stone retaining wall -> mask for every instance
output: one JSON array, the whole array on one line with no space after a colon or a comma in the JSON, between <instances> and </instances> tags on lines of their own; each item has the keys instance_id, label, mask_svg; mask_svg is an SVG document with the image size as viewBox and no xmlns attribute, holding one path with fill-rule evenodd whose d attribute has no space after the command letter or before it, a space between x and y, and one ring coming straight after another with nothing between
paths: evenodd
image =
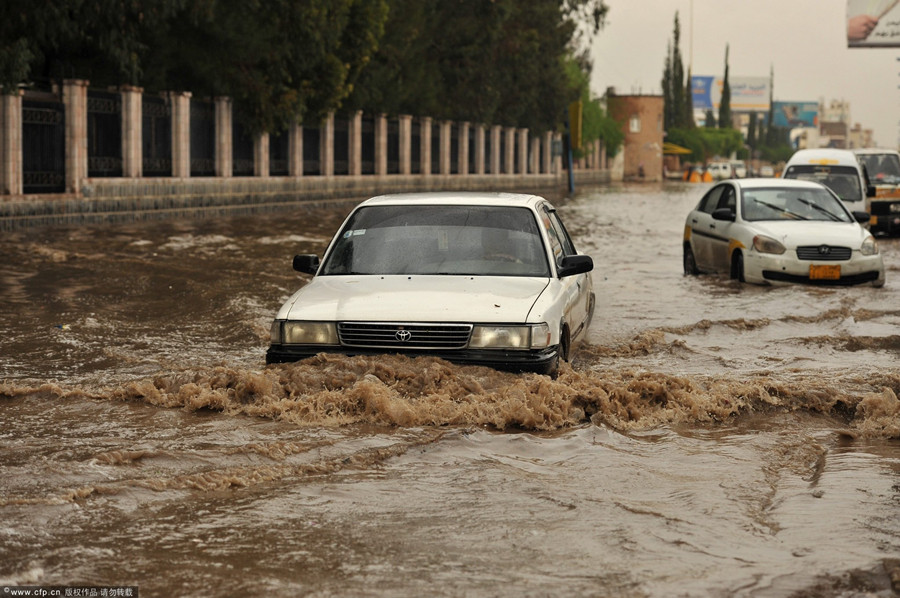
<instances>
[{"instance_id":1,"label":"stone retaining wall","mask_svg":"<svg viewBox=\"0 0 900 598\"><path fill-rule=\"evenodd\" d=\"M355 202L378 194L423 191L508 191L558 195L567 192L567 179L565 173L525 175L407 175L376 176L235 178L85 179L79 195L70 194L0 198L0 230L12 230L35 227L125 222L171 218L197 218L256 213L290 209L303 205L313 205L337 202ZM609 171L575 171L576 187L607 184L609 180Z\"/></svg>"}]
</instances>

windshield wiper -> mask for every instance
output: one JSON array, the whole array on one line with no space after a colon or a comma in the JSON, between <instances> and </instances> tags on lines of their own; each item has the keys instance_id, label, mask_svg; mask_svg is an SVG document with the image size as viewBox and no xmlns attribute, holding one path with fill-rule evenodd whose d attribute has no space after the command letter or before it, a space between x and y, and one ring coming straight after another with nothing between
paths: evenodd
<instances>
[{"instance_id":1,"label":"windshield wiper","mask_svg":"<svg viewBox=\"0 0 900 598\"><path fill-rule=\"evenodd\" d=\"M793 218L803 220L807 220L807 218L803 216L781 207L755 198L753 198L753 201L759 204L781 213L783 213L793 217Z\"/></svg>"},{"instance_id":2,"label":"windshield wiper","mask_svg":"<svg viewBox=\"0 0 900 598\"><path fill-rule=\"evenodd\" d=\"M841 221L841 219L837 216L828 210L810 201L803 198L798 197L796 200L816 210L825 214L834 221Z\"/></svg>"}]
</instances>

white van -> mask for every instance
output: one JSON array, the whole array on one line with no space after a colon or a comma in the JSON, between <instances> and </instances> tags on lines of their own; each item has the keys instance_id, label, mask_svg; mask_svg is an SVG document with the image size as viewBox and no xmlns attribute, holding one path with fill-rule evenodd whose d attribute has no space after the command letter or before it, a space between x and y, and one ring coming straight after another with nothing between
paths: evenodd
<instances>
[{"instance_id":1,"label":"white van","mask_svg":"<svg viewBox=\"0 0 900 598\"><path fill-rule=\"evenodd\" d=\"M869 198L874 197L876 192L875 187L870 184L866 172L853 152L849 150L831 149L804 149L796 151L785 166L782 176L786 178L814 181L827 186L838 195L850 211L865 211L871 214Z\"/></svg>"},{"instance_id":2,"label":"white van","mask_svg":"<svg viewBox=\"0 0 900 598\"><path fill-rule=\"evenodd\" d=\"M884 233L890 235L900 234L900 152L892 149L884 149L868 148L853 150L859 161L865 168L870 180L876 189L876 196L869 199L870 227L871 232Z\"/></svg>"}]
</instances>

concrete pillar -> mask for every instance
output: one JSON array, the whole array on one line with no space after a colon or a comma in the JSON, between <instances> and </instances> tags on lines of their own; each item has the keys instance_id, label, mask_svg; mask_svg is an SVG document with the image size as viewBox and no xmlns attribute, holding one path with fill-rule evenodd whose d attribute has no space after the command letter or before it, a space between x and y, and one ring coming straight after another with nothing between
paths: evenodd
<instances>
[{"instance_id":1,"label":"concrete pillar","mask_svg":"<svg viewBox=\"0 0 900 598\"><path fill-rule=\"evenodd\" d=\"M490 174L501 174L501 140L502 126L496 125L491 127L490 136Z\"/></svg>"},{"instance_id":2,"label":"concrete pillar","mask_svg":"<svg viewBox=\"0 0 900 598\"><path fill-rule=\"evenodd\" d=\"M233 174L233 105L230 97L216 97L215 103L215 172L217 177L231 178Z\"/></svg>"},{"instance_id":3,"label":"concrete pillar","mask_svg":"<svg viewBox=\"0 0 900 598\"><path fill-rule=\"evenodd\" d=\"M270 137L268 132L264 132L255 136L253 148L254 160L254 176L259 177L268 177L270 170Z\"/></svg>"},{"instance_id":4,"label":"concrete pillar","mask_svg":"<svg viewBox=\"0 0 900 598\"><path fill-rule=\"evenodd\" d=\"M87 91L89 82L85 80L66 79L63 84L63 100L65 112L65 184L67 193L80 193L83 179L87 177L88 170L87 123Z\"/></svg>"},{"instance_id":5,"label":"concrete pillar","mask_svg":"<svg viewBox=\"0 0 900 598\"><path fill-rule=\"evenodd\" d=\"M122 111L121 115L122 121L122 177L127 178L141 178L143 169L142 150L142 101L143 89L138 87L124 86L120 89Z\"/></svg>"},{"instance_id":6,"label":"concrete pillar","mask_svg":"<svg viewBox=\"0 0 900 598\"><path fill-rule=\"evenodd\" d=\"M458 125L458 165L459 173L465 175L469 173L469 136L470 124L467 122L460 122Z\"/></svg>"},{"instance_id":7,"label":"concrete pillar","mask_svg":"<svg viewBox=\"0 0 900 598\"><path fill-rule=\"evenodd\" d=\"M541 140L538 136L530 140L530 152L528 168L528 172L532 174L537 174L541 172L540 156L541 144Z\"/></svg>"},{"instance_id":8,"label":"concrete pillar","mask_svg":"<svg viewBox=\"0 0 900 598\"><path fill-rule=\"evenodd\" d=\"M553 169L553 133L548 131L544 134L542 142L543 146L543 154L540 172L547 174L554 172Z\"/></svg>"},{"instance_id":9,"label":"concrete pillar","mask_svg":"<svg viewBox=\"0 0 900 598\"><path fill-rule=\"evenodd\" d=\"M517 133L518 139L519 158L516 172L523 174L528 174L529 145L528 142L528 136L529 130L526 128L520 128Z\"/></svg>"},{"instance_id":10,"label":"concrete pillar","mask_svg":"<svg viewBox=\"0 0 900 598\"><path fill-rule=\"evenodd\" d=\"M507 128L504 130L505 138L505 145L504 168L505 173L510 174L515 174L515 128Z\"/></svg>"},{"instance_id":11,"label":"concrete pillar","mask_svg":"<svg viewBox=\"0 0 900 598\"><path fill-rule=\"evenodd\" d=\"M432 117L423 117L420 121L420 161L421 159L420 170L421 174L426 175L431 175L431 152L432 130Z\"/></svg>"},{"instance_id":12,"label":"concrete pillar","mask_svg":"<svg viewBox=\"0 0 900 598\"><path fill-rule=\"evenodd\" d=\"M358 111L350 117L348 128L348 138L349 148L348 165L349 175L354 176L360 176L362 172L362 111Z\"/></svg>"},{"instance_id":13,"label":"concrete pillar","mask_svg":"<svg viewBox=\"0 0 900 598\"><path fill-rule=\"evenodd\" d=\"M330 177L334 176L334 113L330 112L321 126L319 160L320 158L320 171L323 176Z\"/></svg>"},{"instance_id":14,"label":"concrete pillar","mask_svg":"<svg viewBox=\"0 0 900 598\"><path fill-rule=\"evenodd\" d=\"M402 176L411 174L411 149L412 127L412 115L399 115L399 124L398 128L399 136L399 172Z\"/></svg>"},{"instance_id":15,"label":"concrete pillar","mask_svg":"<svg viewBox=\"0 0 900 598\"><path fill-rule=\"evenodd\" d=\"M23 195L22 143L22 90L15 90L13 94L0 93L0 195Z\"/></svg>"},{"instance_id":16,"label":"concrete pillar","mask_svg":"<svg viewBox=\"0 0 900 598\"><path fill-rule=\"evenodd\" d=\"M484 125L478 124L475 129L474 141L475 145L474 155L475 163L475 174L481 175L485 174L485 129Z\"/></svg>"},{"instance_id":17,"label":"concrete pillar","mask_svg":"<svg viewBox=\"0 0 900 598\"><path fill-rule=\"evenodd\" d=\"M299 123L293 122L290 126L288 134L288 150L289 154L288 161L288 166L289 176L294 177L298 177L303 176L303 128Z\"/></svg>"},{"instance_id":18,"label":"concrete pillar","mask_svg":"<svg viewBox=\"0 0 900 598\"><path fill-rule=\"evenodd\" d=\"M443 121L440 125L440 145L439 143L440 151L439 162L440 174L448 176L451 172L451 153L452 121Z\"/></svg>"},{"instance_id":19,"label":"concrete pillar","mask_svg":"<svg viewBox=\"0 0 900 598\"><path fill-rule=\"evenodd\" d=\"M172 143L172 177L177 178L190 178L190 106L191 92L169 92L171 108Z\"/></svg>"},{"instance_id":20,"label":"concrete pillar","mask_svg":"<svg viewBox=\"0 0 900 598\"><path fill-rule=\"evenodd\" d=\"M387 176L388 132L388 120L386 114L379 114L375 119L374 141L375 141L374 155L375 159L375 175L380 176Z\"/></svg>"}]
</instances>

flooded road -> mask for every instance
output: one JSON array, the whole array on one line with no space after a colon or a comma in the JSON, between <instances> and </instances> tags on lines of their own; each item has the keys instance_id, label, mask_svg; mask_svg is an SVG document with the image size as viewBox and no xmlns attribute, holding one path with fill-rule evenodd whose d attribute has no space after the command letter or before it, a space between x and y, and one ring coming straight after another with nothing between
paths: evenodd
<instances>
[{"instance_id":1,"label":"flooded road","mask_svg":"<svg viewBox=\"0 0 900 598\"><path fill-rule=\"evenodd\" d=\"M557 379L456 366L435 359L318 357L296 364L264 366L270 321L283 300L303 281L289 266L294 253L322 252L350 205L250 217L5 233L0 246L0 585L138 586L141 596L787 596L897 596L900 585L900 239L880 240L888 275L885 288L752 287L717 277L682 277L681 240L684 218L707 186L679 185L611 187L557 203L579 249L594 256L598 306L589 338Z\"/></svg>"}]
</instances>

